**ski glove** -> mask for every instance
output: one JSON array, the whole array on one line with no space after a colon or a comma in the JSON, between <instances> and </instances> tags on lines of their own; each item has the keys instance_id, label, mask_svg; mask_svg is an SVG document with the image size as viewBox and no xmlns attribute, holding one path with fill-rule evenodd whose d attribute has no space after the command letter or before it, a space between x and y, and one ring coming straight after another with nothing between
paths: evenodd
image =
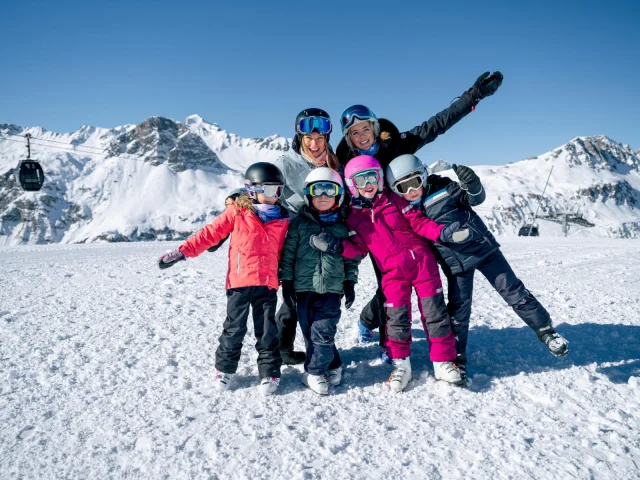
<instances>
[{"instance_id":1,"label":"ski glove","mask_svg":"<svg viewBox=\"0 0 640 480\"><path fill-rule=\"evenodd\" d=\"M460 187L464 190L469 191L474 195L480 192L482 185L480 179L474 171L470 168L465 166L453 164L452 167L457 176L460 181Z\"/></svg>"},{"instance_id":2,"label":"ski glove","mask_svg":"<svg viewBox=\"0 0 640 480\"><path fill-rule=\"evenodd\" d=\"M165 269L170 267L177 263L177 262L186 260L186 258L182 252L178 248L173 250L169 250L158 259L158 265L160 269Z\"/></svg>"},{"instance_id":3,"label":"ski glove","mask_svg":"<svg viewBox=\"0 0 640 480\"><path fill-rule=\"evenodd\" d=\"M296 298L294 284L294 280L282 280L282 296L284 302L290 310L296 310Z\"/></svg>"},{"instance_id":4,"label":"ski glove","mask_svg":"<svg viewBox=\"0 0 640 480\"><path fill-rule=\"evenodd\" d=\"M340 239L335 238L331 233L323 232L318 235L311 235L309 242L311 247L322 252L330 253L335 254L342 254L344 250Z\"/></svg>"},{"instance_id":5,"label":"ski glove","mask_svg":"<svg viewBox=\"0 0 640 480\"><path fill-rule=\"evenodd\" d=\"M440 243L462 243L469 238L470 233L468 228L460 229L460 222L454 222L441 230L439 238Z\"/></svg>"},{"instance_id":6,"label":"ski glove","mask_svg":"<svg viewBox=\"0 0 640 480\"><path fill-rule=\"evenodd\" d=\"M349 310L353 304L355 300L355 283L350 280L346 280L343 284L345 300L345 308Z\"/></svg>"},{"instance_id":7,"label":"ski glove","mask_svg":"<svg viewBox=\"0 0 640 480\"><path fill-rule=\"evenodd\" d=\"M491 73L490 72L486 72L479 76L475 83L468 91L473 97L476 103L486 97L494 94L498 89L502 83L503 79L503 75L498 71Z\"/></svg>"}]
</instances>

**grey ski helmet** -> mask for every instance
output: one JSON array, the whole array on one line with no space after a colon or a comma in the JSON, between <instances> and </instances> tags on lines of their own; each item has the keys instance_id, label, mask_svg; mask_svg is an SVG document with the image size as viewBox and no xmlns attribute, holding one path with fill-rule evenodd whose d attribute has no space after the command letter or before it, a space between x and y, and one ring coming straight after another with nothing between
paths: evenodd
<instances>
[{"instance_id":1,"label":"grey ski helmet","mask_svg":"<svg viewBox=\"0 0 640 480\"><path fill-rule=\"evenodd\" d=\"M421 161L419 158L411 154L405 154L400 156L399 156L389 163L385 173L387 181L391 189L396 193L401 195L404 192L399 192L396 185L398 180L411 174L414 173L422 178L422 186L425 187L426 185L428 173L427 168Z\"/></svg>"}]
</instances>

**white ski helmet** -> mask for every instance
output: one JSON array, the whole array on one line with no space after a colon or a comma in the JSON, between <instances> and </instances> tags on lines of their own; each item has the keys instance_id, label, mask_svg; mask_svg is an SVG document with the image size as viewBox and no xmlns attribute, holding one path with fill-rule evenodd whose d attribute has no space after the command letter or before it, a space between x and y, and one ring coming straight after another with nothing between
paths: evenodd
<instances>
[{"instance_id":1,"label":"white ski helmet","mask_svg":"<svg viewBox=\"0 0 640 480\"><path fill-rule=\"evenodd\" d=\"M402 195L403 192L398 191L397 186L397 180L414 173L422 179L422 187L426 187L428 173L427 168L421 161L419 158L411 154L405 154L399 156L389 163L385 173L386 173L387 182L394 193Z\"/></svg>"},{"instance_id":2,"label":"white ski helmet","mask_svg":"<svg viewBox=\"0 0 640 480\"><path fill-rule=\"evenodd\" d=\"M344 199L344 184L341 175L337 172L327 167L319 167L312 170L305 179L305 190L312 184L318 182L331 182L338 185L342 191L337 197L337 205L340 206ZM310 207L310 195L305 194L304 197L306 205Z\"/></svg>"}]
</instances>

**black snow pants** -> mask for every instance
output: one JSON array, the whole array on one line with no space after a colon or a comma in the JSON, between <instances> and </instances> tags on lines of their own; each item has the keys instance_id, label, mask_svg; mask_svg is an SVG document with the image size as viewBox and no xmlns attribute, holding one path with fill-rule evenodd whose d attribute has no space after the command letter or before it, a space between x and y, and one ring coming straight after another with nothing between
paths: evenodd
<instances>
[{"instance_id":1,"label":"black snow pants","mask_svg":"<svg viewBox=\"0 0 640 480\"><path fill-rule=\"evenodd\" d=\"M505 257L500 250L496 250L483 261L477 268L520 318L532 329L536 330L551 324L551 318L547 311L516 276ZM466 359L466 348L468 336L472 302L474 275L474 269L453 276L445 265L443 270L448 280L448 302L447 306L451 319L452 329L456 339L456 349L459 359L464 363Z\"/></svg>"},{"instance_id":2,"label":"black snow pants","mask_svg":"<svg viewBox=\"0 0 640 480\"><path fill-rule=\"evenodd\" d=\"M334 341L337 330L337 325L341 315L341 295L334 293L319 294L314 292L299 292L297 296L297 310L299 323L306 343L306 358L304 366L305 371L313 375L322 375L341 366L342 362Z\"/></svg>"},{"instance_id":3,"label":"black snow pants","mask_svg":"<svg viewBox=\"0 0 640 480\"><path fill-rule=\"evenodd\" d=\"M264 286L251 286L239 288L232 288L227 290L227 316L223 325L223 331L219 339L219 345L216 351L215 368L221 372L232 374L236 372L241 352L244 337L247 331L247 322L249 314L249 310L251 306L256 340L255 347L258 353L257 361L260 378L275 377L280 377L280 369L282 362L278 346L277 329L275 321L275 314L277 303L277 291Z\"/></svg>"},{"instance_id":4,"label":"black snow pants","mask_svg":"<svg viewBox=\"0 0 640 480\"><path fill-rule=\"evenodd\" d=\"M371 255L369 255L372 262L377 281L378 287L373 297L363 309L360 316L360 323L367 328L374 330L380 327L380 340L379 344L384 347L385 343L387 317L384 305L386 301L382 288L382 273Z\"/></svg>"},{"instance_id":5,"label":"black snow pants","mask_svg":"<svg viewBox=\"0 0 640 480\"><path fill-rule=\"evenodd\" d=\"M296 310L292 310L283 302L279 309L276 316L276 321L278 332L279 348L281 352L286 352L291 353L294 349L294 343L296 336L296 332L298 321Z\"/></svg>"}]
</instances>

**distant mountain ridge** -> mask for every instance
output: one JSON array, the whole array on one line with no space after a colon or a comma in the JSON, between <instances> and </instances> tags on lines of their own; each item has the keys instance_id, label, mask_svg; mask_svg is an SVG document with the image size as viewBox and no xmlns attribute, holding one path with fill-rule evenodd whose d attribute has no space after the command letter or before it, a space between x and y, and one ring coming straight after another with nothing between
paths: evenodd
<instances>
[{"instance_id":1,"label":"distant mountain ridge","mask_svg":"<svg viewBox=\"0 0 640 480\"><path fill-rule=\"evenodd\" d=\"M39 127L24 127L0 123L0 245L184 239L213 219L224 207L224 197L242 184L242 174L250 164L259 161L273 162L291 147L291 140L277 135L264 138L242 138L193 114L183 122L161 117L151 117L137 125L126 125L110 129L85 126L72 133L54 133ZM626 238L640 238L640 152L604 136L575 138L564 145L542 155L506 165L472 167L480 175L487 192L487 201L476 209L495 234L511 235L539 209L540 214L551 214L563 211L578 211L598 227L590 229L574 228L570 234ZM23 192L17 182L14 173L18 161L25 157L26 149L19 136L27 133L34 135L32 157L40 160L47 175L45 186L37 193ZM440 161L431 166L431 173L455 177L448 162ZM560 235L560 226L539 220L542 235ZM554 169L544 199L540 196L552 165Z\"/></svg>"}]
</instances>

